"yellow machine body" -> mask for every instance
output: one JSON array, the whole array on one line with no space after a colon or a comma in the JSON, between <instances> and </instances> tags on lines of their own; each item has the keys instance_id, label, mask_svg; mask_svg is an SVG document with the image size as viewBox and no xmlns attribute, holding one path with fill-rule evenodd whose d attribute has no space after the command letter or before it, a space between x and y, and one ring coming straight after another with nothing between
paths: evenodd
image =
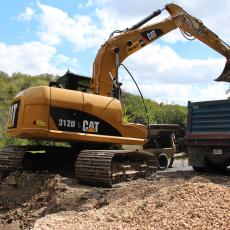
<instances>
[{"instance_id":1,"label":"yellow machine body","mask_svg":"<svg viewBox=\"0 0 230 230\"><path fill-rule=\"evenodd\" d=\"M23 91L15 97L11 109L8 130L9 135L19 137L31 139L53 140L75 142L79 141L84 142L90 142L130 144L145 144L147 136L146 129L143 125L131 124L127 124L123 123L122 114L122 110L120 101L114 98L76 91L45 86L40 87L33 87Z\"/></svg>"}]
</instances>

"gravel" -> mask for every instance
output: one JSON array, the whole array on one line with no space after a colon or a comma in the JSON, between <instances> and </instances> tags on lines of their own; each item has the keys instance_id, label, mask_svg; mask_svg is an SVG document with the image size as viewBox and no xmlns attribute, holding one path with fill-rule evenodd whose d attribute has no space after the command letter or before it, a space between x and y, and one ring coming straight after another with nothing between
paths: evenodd
<instances>
[{"instance_id":1,"label":"gravel","mask_svg":"<svg viewBox=\"0 0 230 230\"><path fill-rule=\"evenodd\" d=\"M78 230L105 229L157 229L230 229L230 188L229 171L225 175L203 174L199 174L193 171L185 171L175 172L159 172L155 177L150 180L139 180L118 185L114 188L110 189L79 185L75 178L67 177L56 174L42 173L36 173L30 174L26 172L18 173L14 174L15 178L14 183L6 184L7 180L0 180L0 229L8 229L19 230L24 229L45 230L80 229Z\"/></svg>"},{"instance_id":2,"label":"gravel","mask_svg":"<svg viewBox=\"0 0 230 230\"><path fill-rule=\"evenodd\" d=\"M226 185L213 183L206 177L201 177L197 176L193 177L188 180L184 179L176 179L172 180L166 176L155 181L145 181L141 180L131 184L107 191L98 201L105 205L95 205L92 209L85 211L64 211L46 216L40 219L35 223L34 230L69 229L146 229L213 229L229 229L230 223L230 188Z\"/></svg>"}]
</instances>

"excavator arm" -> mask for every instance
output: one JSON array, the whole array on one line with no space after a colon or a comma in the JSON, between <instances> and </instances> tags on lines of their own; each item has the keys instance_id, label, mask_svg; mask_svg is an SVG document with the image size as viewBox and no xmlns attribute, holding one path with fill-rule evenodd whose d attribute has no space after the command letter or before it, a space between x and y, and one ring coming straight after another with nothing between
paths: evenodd
<instances>
[{"instance_id":1,"label":"excavator arm","mask_svg":"<svg viewBox=\"0 0 230 230\"><path fill-rule=\"evenodd\" d=\"M222 73L216 80L217 81L223 81L230 82L230 46L222 40L214 33L210 30L198 19L190 15L180 7L174 4L170 4L166 5L167 12L169 12L172 17L177 15L179 14L183 14L183 19L179 27L183 35L194 36L192 37L196 38L225 57L226 57L226 62L225 67Z\"/></svg>"},{"instance_id":2,"label":"excavator arm","mask_svg":"<svg viewBox=\"0 0 230 230\"><path fill-rule=\"evenodd\" d=\"M170 17L160 22L143 26L146 23L154 17L158 16L163 10L158 10L154 12L149 16L130 28L123 31L117 36L111 36L100 48L95 59L93 67L93 74L90 87L93 93L105 96L112 96L114 88L119 87L118 76L118 66L129 56L142 48L175 29L179 28L184 35L187 36L196 38L227 58L225 69L222 74L215 80L222 81L230 81L230 47L224 42L214 33L210 30L198 19L190 15L179 6L172 3L166 5L165 8L169 13Z\"/></svg>"}]
</instances>

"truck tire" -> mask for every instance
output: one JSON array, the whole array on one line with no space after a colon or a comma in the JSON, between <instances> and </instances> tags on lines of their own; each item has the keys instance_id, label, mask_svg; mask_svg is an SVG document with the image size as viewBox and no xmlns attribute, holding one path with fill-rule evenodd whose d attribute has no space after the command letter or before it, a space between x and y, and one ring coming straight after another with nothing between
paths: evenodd
<instances>
[{"instance_id":1,"label":"truck tire","mask_svg":"<svg viewBox=\"0 0 230 230\"><path fill-rule=\"evenodd\" d=\"M199 172L206 172L207 170L207 168L205 167L201 167L193 166L194 171Z\"/></svg>"},{"instance_id":2,"label":"truck tire","mask_svg":"<svg viewBox=\"0 0 230 230\"><path fill-rule=\"evenodd\" d=\"M161 170L165 170L167 168L168 164L168 157L164 154L162 153L158 155L158 169Z\"/></svg>"},{"instance_id":3,"label":"truck tire","mask_svg":"<svg viewBox=\"0 0 230 230\"><path fill-rule=\"evenodd\" d=\"M227 167L225 164L216 164L212 162L211 162L208 160L206 160L206 162L205 167L201 167L193 166L194 171L198 172L202 172L217 173L221 173L225 172L225 171Z\"/></svg>"},{"instance_id":4,"label":"truck tire","mask_svg":"<svg viewBox=\"0 0 230 230\"><path fill-rule=\"evenodd\" d=\"M227 167L225 164L217 164L212 162L208 160L207 159L206 166L207 170L205 171L212 173L221 173L225 172L225 171Z\"/></svg>"}]
</instances>

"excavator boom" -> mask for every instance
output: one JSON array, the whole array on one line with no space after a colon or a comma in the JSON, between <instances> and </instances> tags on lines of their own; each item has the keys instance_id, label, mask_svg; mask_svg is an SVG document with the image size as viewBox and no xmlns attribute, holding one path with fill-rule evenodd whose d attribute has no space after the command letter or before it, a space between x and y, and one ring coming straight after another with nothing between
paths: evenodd
<instances>
[{"instance_id":1,"label":"excavator boom","mask_svg":"<svg viewBox=\"0 0 230 230\"><path fill-rule=\"evenodd\" d=\"M91 89L93 93L106 96L112 96L112 92L114 87L114 80L117 80L117 70L120 64L130 55L178 27L185 36L193 37L199 40L225 57L227 58L226 66L223 72L217 80L230 81L229 63L230 61L230 47L208 28L198 19L189 14L178 5L172 3L166 5L165 8L169 13L170 17L158 23L143 26L146 22L160 14L162 10L158 10L154 12L149 16L133 26L129 29L122 31L119 35L111 37L108 41L104 43L98 52L94 62L92 79L91 84Z\"/></svg>"}]
</instances>

